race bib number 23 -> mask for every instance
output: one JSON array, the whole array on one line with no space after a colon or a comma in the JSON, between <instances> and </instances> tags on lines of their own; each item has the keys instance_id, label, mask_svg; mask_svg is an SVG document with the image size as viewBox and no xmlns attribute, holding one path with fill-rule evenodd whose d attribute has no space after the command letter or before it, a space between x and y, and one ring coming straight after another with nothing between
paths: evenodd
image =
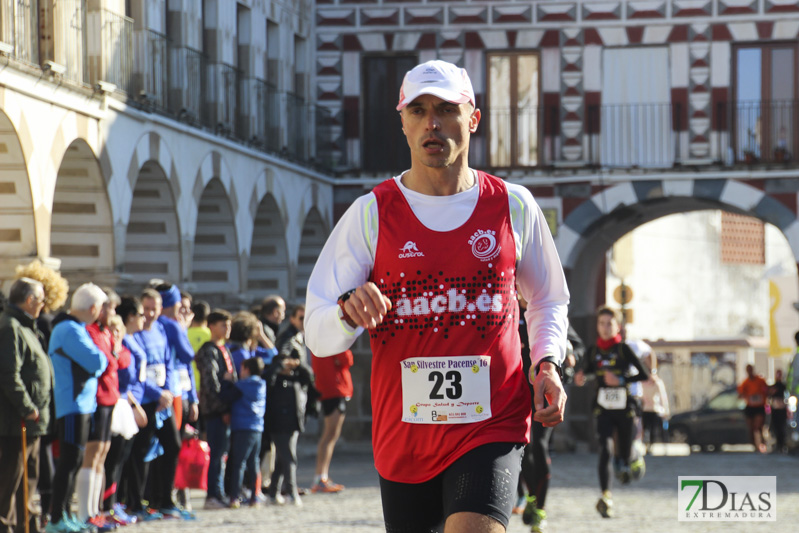
<instances>
[{"instance_id":1,"label":"race bib number 23","mask_svg":"<svg viewBox=\"0 0 799 533\"><path fill-rule=\"evenodd\" d=\"M447 357L418 357L408 358L400 362L402 379L402 421L407 423L428 424L457 424L478 422L491 418L490 356L449 356Z\"/></svg>"}]
</instances>

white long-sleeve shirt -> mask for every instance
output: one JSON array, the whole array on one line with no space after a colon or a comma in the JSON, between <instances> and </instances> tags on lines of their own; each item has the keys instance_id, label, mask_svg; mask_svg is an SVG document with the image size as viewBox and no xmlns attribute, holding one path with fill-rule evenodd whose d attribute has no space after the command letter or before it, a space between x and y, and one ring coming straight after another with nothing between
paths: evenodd
<instances>
[{"instance_id":1,"label":"white long-sleeve shirt","mask_svg":"<svg viewBox=\"0 0 799 533\"><path fill-rule=\"evenodd\" d=\"M306 301L305 329L307 346L317 356L330 356L347 350L364 328L353 329L342 319L337 300L340 295L367 282L372 271L379 232L378 208L375 194L369 193L355 200L334 228L319 257L309 280ZM565 355L565 343L568 326L567 311L569 295L562 267L550 232L544 216L529 190L522 186L506 183L516 251L516 272L518 289L528 304L525 315L529 330L533 368L544 357L551 356L561 363ZM429 196L410 190L402 184L400 175L395 180L417 218L429 229L436 231L451 231L467 221L475 208L479 195L477 183L468 190L450 196Z\"/></svg>"}]
</instances>

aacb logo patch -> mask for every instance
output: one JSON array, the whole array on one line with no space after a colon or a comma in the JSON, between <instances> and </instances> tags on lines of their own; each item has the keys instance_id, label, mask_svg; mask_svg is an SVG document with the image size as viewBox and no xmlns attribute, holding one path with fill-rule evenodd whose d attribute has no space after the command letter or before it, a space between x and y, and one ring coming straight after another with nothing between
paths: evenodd
<instances>
[{"instance_id":1,"label":"aacb logo patch","mask_svg":"<svg viewBox=\"0 0 799 533\"><path fill-rule=\"evenodd\" d=\"M678 481L678 521L776 521L776 476L727 476L687 477L679 476Z\"/></svg>"},{"instance_id":2,"label":"aacb logo patch","mask_svg":"<svg viewBox=\"0 0 799 533\"><path fill-rule=\"evenodd\" d=\"M482 261L489 261L495 259L499 254L501 250L501 246L497 244L496 236L496 232L491 230L479 230L470 237L468 242L471 247L473 255Z\"/></svg>"}]
</instances>

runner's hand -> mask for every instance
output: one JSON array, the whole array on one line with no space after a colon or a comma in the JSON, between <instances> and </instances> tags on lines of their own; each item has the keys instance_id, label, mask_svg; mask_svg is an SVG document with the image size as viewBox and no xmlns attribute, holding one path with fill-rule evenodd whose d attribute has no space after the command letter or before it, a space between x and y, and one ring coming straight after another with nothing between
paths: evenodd
<instances>
[{"instance_id":1,"label":"runner's hand","mask_svg":"<svg viewBox=\"0 0 799 533\"><path fill-rule=\"evenodd\" d=\"M350 325L354 327L360 326L366 329L374 329L381 323L388 312L392 307L391 301L387 297L383 295L375 284L371 282L367 282L356 289L344 303L344 308L350 319Z\"/></svg>"},{"instance_id":2,"label":"runner's hand","mask_svg":"<svg viewBox=\"0 0 799 533\"><path fill-rule=\"evenodd\" d=\"M191 403L189 409L189 414L188 418L189 422L195 422L198 420L199 412L198 404L196 403Z\"/></svg>"},{"instance_id":3,"label":"runner's hand","mask_svg":"<svg viewBox=\"0 0 799 533\"><path fill-rule=\"evenodd\" d=\"M551 427L561 423L564 419L566 401L567 397L558 374L556 368L552 363L546 361L541 363L538 373L535 378L534 385L534 402L536 410L534 416L534 420L541 423L546 427ZM550 406L544 408L544 401L545 397Z\"/></svg>"},{"instance_id":4,"label":"runner's hand","mask_svg":"<svg viewBox=\"0 0 799 533\"><path fill-rule=\"evenodd\" d=\"M166 390L162 390L161 397L160 395L159 402L158 411L165 409L171 406L173 402L173 396L170 391Z\"/></svg>"}]
</instances>

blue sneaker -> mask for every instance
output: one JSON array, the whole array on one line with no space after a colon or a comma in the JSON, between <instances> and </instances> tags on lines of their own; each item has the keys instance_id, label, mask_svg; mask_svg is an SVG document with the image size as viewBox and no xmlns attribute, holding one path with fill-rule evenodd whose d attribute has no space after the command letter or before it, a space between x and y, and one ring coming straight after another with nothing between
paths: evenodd
<instances>
[{"instance_id":1,"label":"blue sneaker","mask_svg":"<svg viewBox=\"0 0 799 533\"><path fill-rule=\"evenodd\" d=\"M81 529L77 529L67 517L66 513L63 513L60 521L56 523L52 521L48 522L44 529L44 533L78 533Z\"/></svg>"},{"instance_id":2,"label":"blue sneaker","mask_svg":"<svg viewBox=\"0 0 799 533\"><path fill-rule=\"evenodd\" d=\"M77 531L85 533L98 533L97 529L94 525L87 522L80 521L77 516L66 513L65 518L72 526Z\"/></svg>"},{"instance_id":3,"label":"blue sneaker","mask_svg":"<svg viewBox=\"0 0 799 533\"><path fill-rule=\"evenodd\" d=\"M155 511L151 509L145 509L136 513L137 521L142 522L146 522L163 519L163 515L159 512Z\"/></svg>"},{"instance_id":4,"label":"blue sneaker","mask_svg":"<svg viewBox=\"0 0 799 533\"><path fill-rule=\"evenodd\" d=\"M137 519L135 516L130 515L126 513L125 506L120 503L115 503L110 513L113 518L126 525L136 523Z\"/></svg>"},{"instance_id":5,"label":"blue sneaker","mask_svg":"<svg viewBox=\"0 0 799 533\"><path fill-rule=\"evenodd\" d=\"M159 508L158 511L160 513L166 518L181 518L180 511L177 507L172 506L172 507Z\"/></svg>"},{"instance_id":6,"label":"blue sneaker","mask_svg":"<svg viewBox=\"0 0 799 533\"><path fill-rule=\"evenodd\" d=\"M185 520L192 520L196 519L196 515L190 511L178 508L177 506L171 506L173 507L162 508L158 510L164 517L171 518L175 518Z\"/></svg>"}]
</instances>

